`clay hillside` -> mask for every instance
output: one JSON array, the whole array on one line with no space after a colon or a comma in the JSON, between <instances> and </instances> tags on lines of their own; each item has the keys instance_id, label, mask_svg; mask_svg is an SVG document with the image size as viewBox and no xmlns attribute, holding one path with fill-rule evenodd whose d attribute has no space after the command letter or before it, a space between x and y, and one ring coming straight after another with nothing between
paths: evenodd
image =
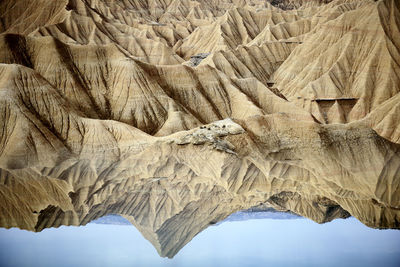
<instances>
[{"instance_id":1,"label":"clay hillside","mask_svg":"<svg viewBox=\"0 0 400 267\"><path fill-rule=\"evenodd\" d=\"M172 257L201 230L236 211L262 205L296 213L322 223L340 217L354 216L369 227L400 229L400 0L279 1L245 0L31 0L2 0L0 8L0 225L37 231L62 225L82 225L109 213L120 214L129 219L158 250L161 255Z\"/></svg>"}]
</instances>

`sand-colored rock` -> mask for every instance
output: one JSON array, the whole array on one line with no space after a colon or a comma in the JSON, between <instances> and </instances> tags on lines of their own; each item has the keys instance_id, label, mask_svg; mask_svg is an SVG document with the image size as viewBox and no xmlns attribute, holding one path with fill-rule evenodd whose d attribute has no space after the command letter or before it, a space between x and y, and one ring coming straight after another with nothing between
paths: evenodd
<instances>
[{"instance_id":1,"label":"sand-colored rock","mask_svg":"<svg viewBox=\"0 0 400 267\"><path fill-rule=\"evenodd\" d=\"M400 229L400 96L400 33L400 3L394 0L275 1L241 0L197 1L157 0L130 1L78 0L48 2L35 0L25 7L22 0L7 0L0 3L0 227L17 227L33 231L64 225L84 225L107 214L120 214L132 222L163 256L172 257L200 231L237 211L261 205L295 213L321 223L352 215L369 227Z\"/></svg>"}]
</instances>

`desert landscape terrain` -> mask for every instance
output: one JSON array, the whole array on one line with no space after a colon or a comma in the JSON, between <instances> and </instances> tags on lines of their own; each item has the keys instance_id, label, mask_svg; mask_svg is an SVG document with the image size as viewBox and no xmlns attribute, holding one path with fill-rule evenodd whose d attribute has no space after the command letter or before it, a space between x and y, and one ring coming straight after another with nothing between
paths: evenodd
<instances>
[{"instance_id":1,"label":"desert landscape terrain","mask_svg":"<svg viewBox=\"0 0 400 267\"><path fill-rule=\"evenodd\" d=\"M118 214L129 220L153 245L162 257L172 257L201 231L238 211L256 207L294 213L320 223L353 216L369 227L383 229L400 229L400 0L273 0L56 0L2 0L0 7L0 226L6 228L16 227L36 232L64 225L83 225L109 214Z\"/></svg>"}]
</instances>

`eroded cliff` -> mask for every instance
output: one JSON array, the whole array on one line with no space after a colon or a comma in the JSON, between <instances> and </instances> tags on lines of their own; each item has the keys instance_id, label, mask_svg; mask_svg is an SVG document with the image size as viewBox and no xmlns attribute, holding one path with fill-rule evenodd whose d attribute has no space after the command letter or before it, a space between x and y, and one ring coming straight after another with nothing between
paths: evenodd
<instances>
[{"instance_id":1,"label":"eroded cliff","mask_svg":"<svg viewBox=\"0 0 400 267\"><path fill-rule=\"evenodd\" d=\"M172 257L197 234L210 224L220 221L236 211L262 204L301 215L320 223L351 215L372 228L400 228L400 130L399 126L400 56L400 5L398 1L339 0L331 1L277 1L246 0L195 1L157 0L135 1L76 0L64 1L34 1L8 0L0 2L0 200L0 225L37 231L62 225L82 225L110 213L121 214L134 224L163 256Z\"/></svg>"}]
</instances>

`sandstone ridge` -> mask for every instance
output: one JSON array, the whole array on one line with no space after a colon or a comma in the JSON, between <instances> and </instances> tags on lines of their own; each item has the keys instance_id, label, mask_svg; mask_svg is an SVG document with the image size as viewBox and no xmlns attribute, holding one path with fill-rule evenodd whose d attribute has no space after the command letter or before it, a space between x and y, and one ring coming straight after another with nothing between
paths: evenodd
<instances>
[{"instance_id":1,"label":"sandstone ridge","mask_svg":"<svg viewBox=\"0 0 400 267\"><path fill-rule=\"evenodd\" d=\"M129 220L155 247L162 256L172 257L195 236L211 224L222 220L234 212L260 205L305 216L319 223L353 216L369 227L400 229L400 2L395 0L273 1L247 0L189 1L165 0L117 1L95 0L43 1L4 0L0 5L0 226L38 231L63 225L82 225L108 214L120 214Z\"/></svg>"}]
</instances>

